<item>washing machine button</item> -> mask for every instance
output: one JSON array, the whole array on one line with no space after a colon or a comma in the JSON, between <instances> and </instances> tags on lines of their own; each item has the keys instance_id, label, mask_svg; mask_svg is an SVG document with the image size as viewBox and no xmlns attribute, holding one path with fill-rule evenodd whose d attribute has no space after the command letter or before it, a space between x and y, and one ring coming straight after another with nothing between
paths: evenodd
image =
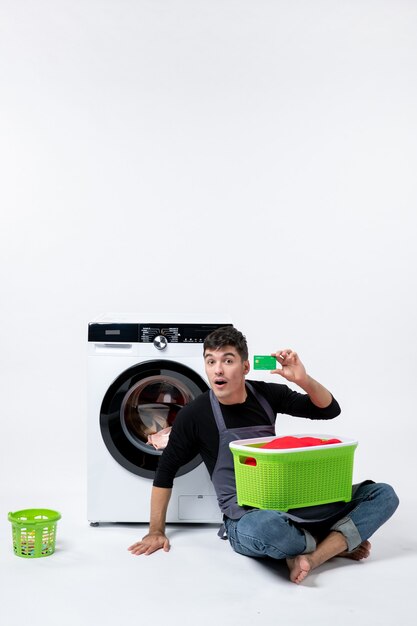
<instances>
[{"instance_id":1,"label":"washing machine button","mask_svg":"<svg viewBox=\"0 0 417 626\"><path fill-rule=\"evenodd\" d=\"M165 336L161 335L157 335L159 336L156 336L153 342L153 345L159 350L163 350L167 347L168 343L168 341Z\"/></svg>"}]
</instances>

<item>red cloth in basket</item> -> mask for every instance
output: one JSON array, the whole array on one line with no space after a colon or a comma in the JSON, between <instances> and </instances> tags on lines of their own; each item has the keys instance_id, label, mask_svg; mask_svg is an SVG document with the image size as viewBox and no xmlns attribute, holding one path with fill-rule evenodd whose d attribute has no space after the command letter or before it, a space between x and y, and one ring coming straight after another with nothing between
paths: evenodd
<instances>
[{"instance_id":1,"label":"red cloth in basket","mask_svg":"<svg viewBox=\"0 0 417 626\"><path fill-rule=\"evenodd\" d=\"M305 447L310 447L330 444L341 443L340 439L323 439L315 437L302 437L286 436L277 438L259 446L260 448L273 449L291 449ZM249 465L256 466L256 460L250 457L245 460L245 464Z\"/></svg>"}]
</instances>

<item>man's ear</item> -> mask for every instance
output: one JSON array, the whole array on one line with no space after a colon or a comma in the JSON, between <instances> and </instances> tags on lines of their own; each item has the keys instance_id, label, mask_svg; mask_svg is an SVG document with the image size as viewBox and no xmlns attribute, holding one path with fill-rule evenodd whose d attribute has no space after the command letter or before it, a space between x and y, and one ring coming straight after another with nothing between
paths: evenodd
<instances>
[{"instance_id":1,"label":"man's ear","mask_svg":"<svg viewBox=\"0 0 417 626\"><path fill-rule=\"evenodd\" d=\"M243 363L244 367L244 374L247 375L249 373L250 369L250 364L249 360L245 360Z\"/></svg>"}]
</instances>

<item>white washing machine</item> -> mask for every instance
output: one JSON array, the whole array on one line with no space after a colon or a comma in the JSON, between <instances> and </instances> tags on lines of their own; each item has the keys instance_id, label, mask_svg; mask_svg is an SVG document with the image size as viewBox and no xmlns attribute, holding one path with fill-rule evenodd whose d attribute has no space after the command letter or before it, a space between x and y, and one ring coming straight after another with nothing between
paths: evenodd
<instances>
[{"instance_id":1,"label":"white washing machine","mask_svg":"<svg viewBox=\"0 0 417 626\"><path fill-rule=\"evenodd\" d=\"M180 408L209 388L205 378L202 344L206 336L215 329L225 324L153 323L128 316L121 316L117 319L104 316L89 324L88 334L88 519L92 525L102 522L148 522L150 513L150 496L153 479L162 452L147 443L149 435L172 425ZM184 523L216 523L222 520L208 472L199 455L177 473L167 514L167 522Z\"/></svg>"}]
</instances>

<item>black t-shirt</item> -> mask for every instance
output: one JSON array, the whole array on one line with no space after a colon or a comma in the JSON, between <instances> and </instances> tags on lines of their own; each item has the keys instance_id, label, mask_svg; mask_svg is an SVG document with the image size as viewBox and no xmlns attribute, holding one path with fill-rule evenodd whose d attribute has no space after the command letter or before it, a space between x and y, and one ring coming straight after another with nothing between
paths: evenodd
<instances>
[{"instance_id":1,"label":"black t-shirt","mask_svg":"<svg viewBox=\"0 0 417 626\"><path fill-rule=\"evenodd\" d=\"M168 444L160 458L154 482L154 486L165 488L171 488L176 473L180 467L193 459L196 455L200 454L211 476L215 466L218 454L219 438L218 430L210 402L209 391L206 391L183 408L178 414L173 425ZM260 395L266 399L275 413L283 413L294 416L312 419L331 419L340 414L340 406L334 398L329 406L325 408L320 408L314 405L308 395L291 390L287 385L254 381L249 381ZM220 404L226 428L230 429L256 425L270 424L270 420L261 406L247 387L248 394L246 401L240 404L228 405Z\"/></svg>"}]
</instances>

